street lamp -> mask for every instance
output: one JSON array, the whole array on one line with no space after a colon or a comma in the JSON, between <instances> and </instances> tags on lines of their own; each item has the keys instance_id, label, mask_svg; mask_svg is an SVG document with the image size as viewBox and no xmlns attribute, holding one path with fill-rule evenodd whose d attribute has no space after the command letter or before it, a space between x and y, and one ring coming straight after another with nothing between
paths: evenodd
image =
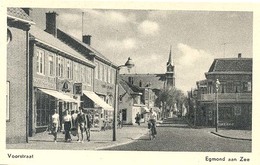
<instances>
[{"instance_id":1,"label":"street lamp","mask_svg":"<svg viewBox=\"0 0 260 165\"><path fill-rule=\"evenodd\" d=\"M220 83L218 79L216 81L216 132L218 132L218 119L219 121L218 117L219 119L218 108L218 92Z\"/></svg>"},{"instance_id":2,"label":"street lamp","mask_svg":"<svg viewBox=\"0 0 260 165\"><path fill-rule=\"evenodd\" d=\"M133 66L134 68L134 64L131 58L129 57L127 61L124 65L121 65L116 68L116 72L115 87L115 96L114 107L113 122L113 141L116 141L116 135L117 119L118 103L118 76L119 72L122 67L127 67L129 71Z\"/></svg>"}]
</instances>

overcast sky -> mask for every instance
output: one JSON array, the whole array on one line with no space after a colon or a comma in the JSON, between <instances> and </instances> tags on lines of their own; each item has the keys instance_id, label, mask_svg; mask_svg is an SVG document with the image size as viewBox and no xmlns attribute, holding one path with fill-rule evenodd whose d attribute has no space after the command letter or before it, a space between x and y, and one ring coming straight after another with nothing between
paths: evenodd
<instances>
[{"instance_id":1,"label":"overcast sky","mask_svg":"<svg viewBox=\"0 0 260 165\"><path fill-rule=\"evenodd\" d=\"M242 57L252 57L253 27L252 28L253 16L252 12L232 12L194 11L138 10L101 10L79 9L37 9L33 8L32 17L38 27L45 29L45 12L54 11L58 13L57 22L58 28L80 39L82 38L82 12L84 12L83 20L84 24L83 33L92 35L91 46L100 52L116 64L121 65L125 63L128 57L132 58L135 64L135 68L131 69L131 73L166 73L166 63L169 56L170 46L172 46L172 53L173 61L175 65L176 87L185 92L195 87L196 81L205 79L204 73L207 72L214 58L236 58L238 53L242 53ZM127 70L121 70L124 74Z\"/></svg>"}]
</instances>

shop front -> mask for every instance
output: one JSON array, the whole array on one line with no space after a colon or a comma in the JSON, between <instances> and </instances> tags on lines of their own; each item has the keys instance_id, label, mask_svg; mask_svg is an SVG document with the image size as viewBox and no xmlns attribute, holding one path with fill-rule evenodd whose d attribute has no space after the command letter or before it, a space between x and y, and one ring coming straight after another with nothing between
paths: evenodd
<instances>
[{"instance_id":1,"label":"shop front","mask_svg":"<svg viewBox=\"0 0 260 165\"><path fill-rule=\"evenodd\" d=\"M90 113L92 117L92 120L93 126L92 130L95 130L100 131L100 130L112 127L113 120L113 116L114 108L108 104L100 97L95 93L91 91L85 91L84 89L83 94L82 99L81 99L85 113Z\"/></svg>"},{"instance_id":2,"label":"shop front","mask_svg":"<svg viewBox=\"0 0 260 165\"><path fill-rule=\"evenodd\" d=\"M57 109L60 117L60 122L62 119L63 114L64 116L64 112L67 108L70 111L77 109L78 103L78 101L74 99L70 96L67 94L57 91L49 89L39 88L35 88L35 116L35 124L33 129L32 132L37 133L45 131L50 129L51 125L51 117L54 113L54 109ZM60 125L60 128L62 128L62 125Z\"/></svg>"}]
</instances>

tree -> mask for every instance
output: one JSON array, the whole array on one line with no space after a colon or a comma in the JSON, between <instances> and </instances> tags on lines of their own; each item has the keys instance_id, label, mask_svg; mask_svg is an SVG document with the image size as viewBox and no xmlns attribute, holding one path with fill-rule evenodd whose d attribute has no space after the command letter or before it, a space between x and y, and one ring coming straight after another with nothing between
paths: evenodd
<instances>
[{"instance_id":1,"label":"tree","mask_svg":"<svg viewBox=\"0 0 260 165\"><path fill-rule=\"evenodd\" d=\"M162 90L159 95L159 100L162 102L163 106L163 111L164 117L167 117L167 114L168 112L173 110L174 105L178 106L177 107L177 109L181 109L183 104L186 104L187 100L186 96L184 94L181 90L178 90L177 88L173 88L169 90Z\"/></svg>"}]
</instances>

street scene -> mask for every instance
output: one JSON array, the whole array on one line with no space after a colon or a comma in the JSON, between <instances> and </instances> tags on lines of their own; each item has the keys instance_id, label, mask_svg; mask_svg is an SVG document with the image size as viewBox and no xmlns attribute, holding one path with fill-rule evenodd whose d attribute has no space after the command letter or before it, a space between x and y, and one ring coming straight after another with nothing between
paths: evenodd
<instances>
[{"instance_id":1,"label":"street scene","mask_svg":"<svg viewBox=\"0 0 260 165\"><path fill-rule=\"evenodd\" d=\"M252 152L252 101L253 83L252 79L253 47L253 13L238 11L195 11L104 9L48 8L25 8L7 7L7 67L6 90L6 149L62 150L132 151L212 152Z\"/></svg>"}]
</instances>

